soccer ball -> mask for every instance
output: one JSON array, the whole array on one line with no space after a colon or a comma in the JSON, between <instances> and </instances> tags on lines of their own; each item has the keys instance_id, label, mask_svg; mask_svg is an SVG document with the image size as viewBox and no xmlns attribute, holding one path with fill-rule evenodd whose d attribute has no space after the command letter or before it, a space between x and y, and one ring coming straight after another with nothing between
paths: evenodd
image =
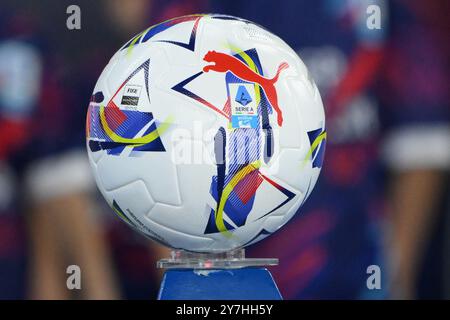
<instances>
[{"instance_id":1,"label":"soccer ball","mask_svg":"<svg viewBox=\"0 0 450 320\"><path fill-rule=\"evenodd\" d=\"M285 42L265 29L251 22L231 16L198 14L175 18L150 27L134 37L113 56L99 78L92 95L87 114L87 147L91 166L100 191L118 216L132 227L149 237L170 247L198 252L221 252L243 247L261 240L277 230L293 217L312 191L322 167L326 137L324 111L319 92L302 61Z\"/></svg>"}]
</instances>

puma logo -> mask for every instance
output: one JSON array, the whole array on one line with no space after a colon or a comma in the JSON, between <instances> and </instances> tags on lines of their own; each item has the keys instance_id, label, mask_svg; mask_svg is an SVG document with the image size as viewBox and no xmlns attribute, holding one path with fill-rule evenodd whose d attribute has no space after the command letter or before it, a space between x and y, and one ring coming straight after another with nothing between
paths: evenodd
<instances>
[{"instance_id":1,"label":"puma logo","mask_svg":"<svg viewBox=\"0 0 450 320\"><path fill-rule=\"evenodd\" d=\"M279 66L275 76L271 79L259 75L238 59L230 55L214 51L208 51L202 60L213 63L215 64L208 65L203 68L203 72L209 72L210 70L218 72L225 72L229 71L243 80L259 84L263 89L270 103L277 113L277 121L279 126L281 127L283 122L282 112L278 105L277 93L274 85L278 79L281 71L289 67L289 65L285 62L281 63Z\"/></svg>"}]
</instances>

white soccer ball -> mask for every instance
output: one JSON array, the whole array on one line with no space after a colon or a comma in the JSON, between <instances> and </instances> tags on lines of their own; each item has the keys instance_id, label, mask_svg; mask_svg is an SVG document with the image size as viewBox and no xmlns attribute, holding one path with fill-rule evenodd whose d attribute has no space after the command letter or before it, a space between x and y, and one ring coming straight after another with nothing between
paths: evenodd
<instances>
[{"instance_id":1,"label":"white soccer ball","mask_svg":"<svg viewBox=\"0 0 450 320\"><path fill-rule=\"evenodd\" d=\"M326 136L324 111L319 92L302 61L283 40L254 23L234 17L219 15L190 15L169 20L153 26L134 37L115 54L98 79L89 106L87 118L87 145L90 163L100 191L120 218L147 236L170 247L200 252L219 252L243 247L261 240L277 230L293 217L313 190L322 166Z\"/></svg>"}]
</instances>

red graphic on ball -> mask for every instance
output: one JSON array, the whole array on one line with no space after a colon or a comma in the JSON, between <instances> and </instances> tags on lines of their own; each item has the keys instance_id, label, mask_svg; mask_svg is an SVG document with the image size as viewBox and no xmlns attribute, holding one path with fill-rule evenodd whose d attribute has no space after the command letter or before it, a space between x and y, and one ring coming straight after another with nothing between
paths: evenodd
<instances>
[{"instance_id":1,"label":"red graphic on ball","mask_svg":"<svg viewBox=\"0 0 450 320\"><path fill-rule=\"evenodd\" d=\"M279 65L276 75L272 78L267 78L260 75L252 70L237 58L226 54L214 51L209 51L204 57L203 61L214 63L214 64L205 66L203 69L204 72L209 72L210 70L218 72L231 72L236 76L245 81L251 82L259 84L264 91L270 103L277 113L277 121L279 126L282 127L283 118L281 109L279 107L277 93L275 88L275 84L279 77L281 71L289 67L288 63L284 62Z\"/></svg>"}]
</instances>

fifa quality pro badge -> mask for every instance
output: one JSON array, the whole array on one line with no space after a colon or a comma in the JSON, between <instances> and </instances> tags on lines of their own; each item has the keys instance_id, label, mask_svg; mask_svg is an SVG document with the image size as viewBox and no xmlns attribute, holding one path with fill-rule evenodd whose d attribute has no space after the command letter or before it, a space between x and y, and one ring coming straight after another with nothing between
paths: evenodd
<instances>
[{"instance_id":1,"label":"fifa quality pro badge","mask_svg":"<svg viewBox=\"0 0 450 320\"><path fill-rule=\"evenodd\" d=\"M258 128L258 117L257 106L255 96L255 91L254 84L246 83L229 83L229 89L231 108L231 124L232 128Z\"/></svg>"},{"instance_id":2,"label":"fifa quality pro badge","mask_svg":"<svg viewBox=\"0 0 450 320\"><path fill-rule=\"evenodd\" d=\"M138 104L141 91L141 86L137 85L127 84L124 88L124 89L122 97L121 104L125 106L137 106Z\"/></svg>"}]
</instances>

